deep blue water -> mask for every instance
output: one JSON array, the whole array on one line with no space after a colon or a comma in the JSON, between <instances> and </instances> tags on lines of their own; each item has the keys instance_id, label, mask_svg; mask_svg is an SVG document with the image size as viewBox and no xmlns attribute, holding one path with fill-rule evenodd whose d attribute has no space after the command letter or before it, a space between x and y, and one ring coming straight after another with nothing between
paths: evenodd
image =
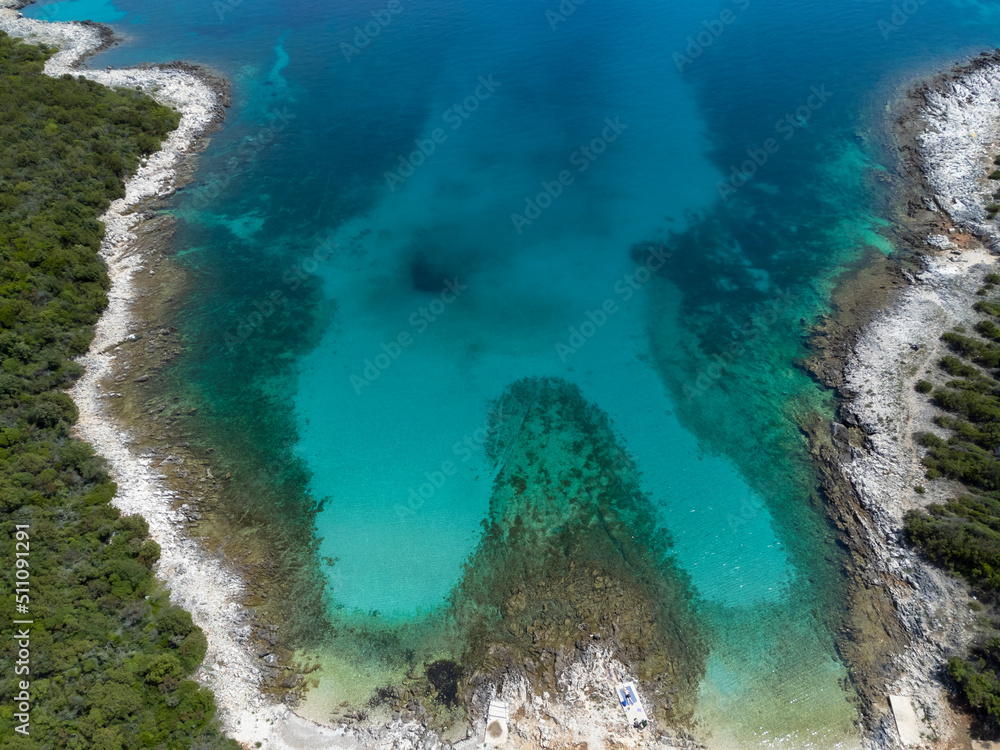
<instances>
[{"instance_id":1,"label":"deep blue water","mask_svg":"<svg viewBox=\"0 0 1000 750\"><path fill-rule=\"evenodd\" d=\"M478 541L494 477L482 446L489 404L515 379L533 375L564 376L610 414L675 542L675 552L697 592L713 645L697 715L704 729L746 747L787 739L796 747L825 746L850 736L855 716L840 682L846 674L820 612L839 606L839 554L819 507L795 416L830 402L793 364L838 272L868 246L890 253L874 171L882 169L880 113L900 82L998 42L999 5L951 0L915 3L748 0L525 2L243 2L97 3L79 1L29 7L27 16L109 20L128 40L96 58L95 66L184 59L215 67L234 83L234 109L203 158L195 183L177 195L178 251L198 282L185 304L187 336L198 343L179 367L203 397L219 401L218 424L265 443L269 437L239 393L269 377L289 331L264 316L272 300L295 306L307 281L319 283L323 302L309 296L297 334L311 342L287 363L295 378L274 382L296 426L296 453L312 473L310 491L326 501L317 521L322 554L338 560L329 572L331 604L402 619L440 607Z\"/></svg>"}]
</instances>

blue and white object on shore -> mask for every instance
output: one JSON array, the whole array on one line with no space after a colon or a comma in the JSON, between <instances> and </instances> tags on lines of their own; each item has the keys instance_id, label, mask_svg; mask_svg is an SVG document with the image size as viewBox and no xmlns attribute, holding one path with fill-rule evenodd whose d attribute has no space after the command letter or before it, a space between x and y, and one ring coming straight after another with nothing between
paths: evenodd
<instances>
[{"instance_id":1,"label":"blue and white object on shore","mask_svg":"<svg viewBox=\"0 0 1000 750\"><path fill-rule=\"evenodd\" d=\"M636 686L631 682L624 682L619 684L616 690L616 697L625 712L627 718L633 726L645 726L648 720L646 713L639 699Z\"/></svg>"}]
</instances>

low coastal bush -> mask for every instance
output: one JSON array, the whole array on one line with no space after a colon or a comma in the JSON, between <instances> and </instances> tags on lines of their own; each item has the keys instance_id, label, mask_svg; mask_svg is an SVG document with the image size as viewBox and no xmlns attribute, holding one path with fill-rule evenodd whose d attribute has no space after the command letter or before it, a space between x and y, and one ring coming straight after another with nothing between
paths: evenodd
<instances>
[{"instance_id":1,"label":"low coastal bush","mask_svg":"<svg viewBox=\"0 0 1000 750\"><path fill-rule=\"evenodd\" d=\"M15 613L14 523L26 525L30 535L28 601L18 600L30 625L30 673L14 675L17 656L12 627L0 631L0 748L238 749L217 730L213 694L187 678L205 656L205 638L187 613L173 606L151 572L160 552L141 517L124 517L109 503L116 490L92 448L69 435L78 410L65 392L83 371L72 359L88 349L96 320L107 303L108 275L97 253L104 229L97 217L110 201L124 194L122 179L178 125L178 114L133 91L116 91L70 76L54 79L41 74L48 51L16 42L0 32L0 461L0 507L8 525L0 540L4 610ZM19 680L30 680L30 737L17 734L13 708Z\"/></svg>"},{"instance_id":2,"label":"low coastal bush","mask_svg":"<svg viewBox=\"0 0 1000 750\"><path fill-rule=\"evenodd\" d=\"M941 336L952 352L938 361L939 369L951 379L938 388L923 380L914 385L918 392L931 394L932 402L945 412L934 419L942 434L925 433L918 442L928 449L923 459L928 480L942 477L961 482L966 490L956 498L907 513L904 531L909 542L922 550L928 558L979 588L988 602L1000 602L1000 386L997 344L1000 340L1000 299L979 299L973 310L988 317L973 324L974 336L961 328ZM986 733L1000 733L1000 638L992 631L979 639L979 644L963 657L951 657L947 671L962 699L980 720ZM981 296L989 295L1000 282L1000 274L991 273L985 276Z\"/></svg>"},{"instance_id":3,"label":"low coastal bush","mask_svg":"<svg viewBox=\"0 0 1000 750\"><path fill-rule=\"evenodd\" d=\"M956 354L983 366L994 368L1000 366L1000 348L990 342L986 342L966 335L964 329L957 327L955 332L945 333L942 338Z\"/></svg>"},{"instance_id":4,"label":"low coastal bush","mask_svg":"<svg viewBox=\"0 0 1000 750\"><path fill-rule=\"evenodd\" d=\"M923 380L919 380L915 385L915 390L919 393L925 394L931 392L933 385L929 381Z\"/></svg>"},{"instance_id":5,"label":"low coastal bush","mask_svg":"<svg viewBox=\"0 0 1000 750\"><path fill-rule=\"evenodd\" d=\"M989 498L964 496L941 505L933 503L924 511L911 511L905 518L905 528L909 540L921 547L930 558L953 572L965 575L975 580L978 585L995 590L1000 589L1000 501Z\"/></svg>"},{"instance_id":6,"label":"low coastal bush","mask_svg":"<svg viewBox=\"0 0 1000 750\"><path fill-rule=\"evenodd\" d=\"M982 645L972 649L968 659L952 657L948 660L947 672L958 688L960 695L970 707L994 725L1000 721L1000 638L993 636Z\"/></svg>"}]
</instances>

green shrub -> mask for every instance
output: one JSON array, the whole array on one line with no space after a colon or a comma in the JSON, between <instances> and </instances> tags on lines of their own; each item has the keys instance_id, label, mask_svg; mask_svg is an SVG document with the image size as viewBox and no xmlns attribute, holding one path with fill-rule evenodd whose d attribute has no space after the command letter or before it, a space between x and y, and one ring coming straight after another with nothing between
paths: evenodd
<instances>
[{"instance_id":1,"label":"green shrub","mask_svg":"<svg viewBox=\"0 0 1000 750\"><path fill-rule=\"evenodd\" d=\"M144 565L151 568L159 559L161 551L160 545L155 541L150 539L143 542L138 552L137 559Z\"/></svg>"},{"instance_id":2,"label":"green shrub","mask_svg":"<svg viewBox=\"0 0 1000 750\"><path fill-rule=\"evenodd\" d=\"M921 434L918 443L928 450L922 459L928 480L943 477L961 482L967 491L943 504L933 503L924 510L911 510L904 519L905 537L931 560L987 592L992 598L1000 594L1000 417L1000 382L997 378L1000 301L987 299L976 301L974 310L991 318L974 323L972 336L961 326L941 337L953 352L939 361L939 368L951 378L943 386L933 387L926 380L915 384L919 392L931 391L933 403L944 411L933 420L947 435ZM968 658L952 657L947 671L964 703L982 718L995 724L1000 717L1000 640L994 638L972 650ZM988 295L1000 281L1000 274L987 274L980 296ZM923 495L924 488L918 485L914 491Z\"/></svg>"},{"instance_id":3,"label":"green shrub","mask_svg":"<svg viewBox=\"0 0 1000 750\"><path fill-rule=\"evenodd\" d=\"M926 380L918 380L914 386L916 391L923 394L929 393L933 390L933 384Z\"/></svg>"},{"instance_id":4,"label":"green shrub","mask_svg":"<svg viewBox=\"0 0 1000 750\"><path fill-rule=\"evenodd\" d=\"M142 671L143 677L147 683L158 686L169 678L175 680L181 676L182 672L180 661L175 655L168 653L163 653L155 656L147 662Z\"/></svg>"},{"instance_id":5,"label":"green shrub","mask_svg":"<svg viewBox=\"0 0 1000 750\"><path fill-rule=\"evenodd\" d=\"M177 606L170 606L161 614L157 621L157 628L160 632L170 636L185 636L194 630L194 627L190 613Z\"/></svg>"},{"instance_id":6,"label":"green shrub","mask_svg":"<svg viewBox=\"0 0 1000 750\"><path fill-rule=\"evenodd\" d=\"M178 654L185 671L190 672L194 670L197 666L201 664L207 650L207 640L203 632L199 629L195 629L190 632L181 642L178 648Z\"/></svg>"},{"instance_id":7,"label":"green shrub","mask_svg":"<svg viewBox=\"0 0 1000 750\"><path fill-rule=\"evenodd\" d=\"M110 719L119 718L124 718L138 711L142 705L142 700L140 695L130 687L116 682L109 682L95 687L90 696L90 701L93 708L101 712L99 719L94 722L100 726L105 726Z\"/></svg>"},{"instance_id":8,"label":"green shrub","mask_svg":"<svg viewBox=\"0 0 1000 750\"><path fill-rule=\"evenodd\" d=\"M172 606L150 571L160 554L143 518L123 517L109 503L117 489L92 449L69 435L79 413L65 391L83 372L72 359L88 348L96 320L107 304L108 276L98 253L103 231L97 214L124 192L121 177L133 171L144 154L153 151L178 121L178 114L131 90L113 90L69 75L55 80L41 74L48 52L14 41L0 31L0 510L8 524L0 539L0 560L14 560L13 524L27 524L31 529L32 740L13 739L12 628L0 629L0 746L7 747L187 750L239 750L216 727L212 695L187 679L205 656L205 638L187 614ZM7 592L13 590L14 567L2 566Z\"/></svg>"},{"instance_id":9,"label":"green shrub","mask_svg":"<svg viewBox=\"0 0 1000 750\"><path fill-rule=\"evenodd\" d=\"M973 650L973 659L969 661L954 656L948 660L947 671L950 678L955 682L960 696L967 705L994 722L1000 719L1000 686L998 654L1000 645L993 637L985 645Z\"/></svg>"}]
</instances>

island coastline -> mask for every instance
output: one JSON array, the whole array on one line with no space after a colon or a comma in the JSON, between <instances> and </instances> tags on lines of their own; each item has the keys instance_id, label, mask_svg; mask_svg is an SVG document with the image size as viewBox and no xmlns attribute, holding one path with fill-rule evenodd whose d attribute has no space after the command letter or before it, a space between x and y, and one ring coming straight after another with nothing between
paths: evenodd
<instances>
[{"instance_id":1,"label":"island coastline","mask_svg":"<svg viewBox=\"0 0 1000 750\"><path fill-rule=\"evenodd\" d=\"M856 522L846 533L863 537L878 565L870 584L886 586L911 642L900 673L890 680L889 690L911 697L927 714L939 737L950 737L946 697L946 688L932 677L948 654L937 643L959 650L966 642L972 615L943 621L936 609L968 602L967 587L921 559L901 541L901 518L906 509L942 499L941 492L917 498L911 490L923 473L912 434L929 424L929 411L913 397L911 369L934 361L939 333L969 317L977 283L971 272L994 261L989 249L1000 249L1000 235L986 222L981 192L974 189L971 175L948 181L960 164L948 155L968 142L968 131L942 129L966 111L950 105L974 96L976 143L958 156L985 170L1000 147L1000 116L990 123L984 115L1000 93L1000 58L994 56L941 75L911 96L913 109L905 117L923 122L908 163L922 175L919 191L927 195L913 215L913 236L922 240L923 271L899 274L908 284L892 295L890 305L840 338L849 342L837 386L845 399L828 443L838 458L832 470L848 482L866 515L853 514ZM208 637L209 653L197 677L215 691L226 730L240 742L264 741L267 748L295 747L308 736L351 748L357 739L302 719L261 694L257 657L237 635L250 627L251 616L242 606L244 584L227 563L204 552L198 542L183 532L185 516L174 507L178 499L162 481L151 456L135 452L128 434L106 418L105 403L112 377L120 374L113 349L135 332L130 308L135 299L132 281L147 259L132 251L150 202L167 197L187 180L189 162L221 120L226 92L217 80L181 65L106 71L78 67L82 61L110 44L111 31L96 24L54 24L26 19L12 11L27 4L18 0L0 0L0 29L14 36L63 47L45 68L50 75L80 74L107 85L139 88L183 112L181 125L127 184L127 195L101 217L108 229L102 248L113 282L108 309L101 318L93 347L81 360L88 371L71 393L81 410L77 432L107 458L120 490L113 503L125 513L139 513L149 521L151 533L163 550L158 574L170 587L174 601L190 610ZM880 729L865 741L873 747L888 747L895 733L884 713L875 723ZM932 117L938 133L922 138ZM865 392L873 388L884 397L866 401Z\"/></svg>"},{"instance_id":2,"label":"island coastline","mask_svg":"<svg viewBox=\"0 0 1000 750\"><path fill-rule=\"evenodd\" d=\"M974 597L966 584L935 565L906 543L903 533L904 513L951 497L959 485L942 480L923 486L925 470L917 437L921 432L942 432L932 421L937 412L913 386L946 352L939 336L954 327L976 318L972 310L984 274L995 268L1000 235L985 214L991 191L988 175L1000 144L1000 52L982 54L914 86L892 106L899 161L895 182L897 255L862 268L841 284L834 296L834 307L849 310L845 320L824 320L813 333L814 355L806 367L842 398L836 422L805 426L835 516L869 589L885 591L890 601L881 616L897 622L908 644L897 653L883 652L862 692L868 707L868 747L890 747L901 741L887 699L890 694L908 698L934 747L966 746L969 718L955 710L950 687L943 678L948 657L963 653L974 633L976 616L969 606Z\"/></svg>"},{"instance_id":3,"label":"island coastline","mask_svg":"<svg viewBox=\"0 0 1000 750\"><path fill-rule=\"evenodd\" d=\"M194 678L213 689L224 730L247 747L268 734L271 727L289 711L261 695L252 652L237 639L251 618L241 603L244 587L238 575L222 560L207 553L197 541L184 533L183 515L175 508L175 493L165 486L149 455L135 451L130 430L109 417L105 400L116 395L110 387L124 368L114 348L134 336L138 325L133 309L138 297L136 275L147 270L151 255L136 248L141 236L163 229L155 223L152 209L190 179L194 157L206 147L208 137L219 128L229 104L228 82L196 66L179 63L134 68L97 70L86 68L83 61L111 45L115 36L109 27L92 23L53 23L26 18L17 11L31 3L20 0L0 0L0 30L25 42L56 47L60 50L46 63L45 73L54 77L65 75L82 76L107 86L138 89L182 113L179 126L125 183L126 194L99 217L106 228L101 250L112 284L108 294L109 303L95 327L96 336L89 351L78 360L87 370L70 392L80 411L74 432L105 458L119 490L111 502L124 514L137 514L145 518L161 552L156 573L169 589L172 601L190 611L194 621L205 633L208 643L206 658Z\"/></svg>"}]
</instances>

